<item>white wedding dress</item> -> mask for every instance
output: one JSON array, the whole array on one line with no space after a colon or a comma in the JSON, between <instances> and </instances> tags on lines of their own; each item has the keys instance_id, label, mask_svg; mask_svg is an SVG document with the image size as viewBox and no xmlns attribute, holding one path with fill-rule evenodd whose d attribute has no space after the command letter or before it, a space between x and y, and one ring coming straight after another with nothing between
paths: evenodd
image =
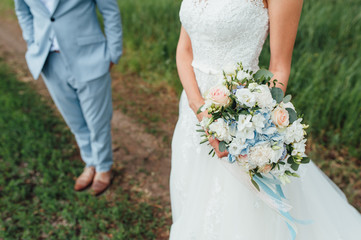
<instances>
[{"instance_id":1,"label":"white wedding dress","mask_svg":"<svg viewBox=\"0 0 361 240\"><path fill-rule=\"evenodd\" d=\"M264 203L248 186L237 179L225 165L230 164L208 154L210 147L205 144L200 145L201 138L196 130L197 119L188 104L184 91L181 96L179 119L174 134L172 145L172 166L170 183L173 220L170 236L170 240L290 240L290 233L282 217L274 210ZM268 10L264 8L262 0L183 0L180 12L181 23L191 38L194 60L192 64L199 87L202 93L218 82L221 69L226 65L242 62L245 68L256 71L258 67L258 58L267 35L269 26ZM298 231L296 240L361 240L361 216L347 201L344 195L328 177L324 174L312 162L301 168L302 177L298 179L294 178L291 184L284 186L286 196L293 207L290 212L295 219L312 220L313 224L297 225Z\"/></svg>"}]
</instances>

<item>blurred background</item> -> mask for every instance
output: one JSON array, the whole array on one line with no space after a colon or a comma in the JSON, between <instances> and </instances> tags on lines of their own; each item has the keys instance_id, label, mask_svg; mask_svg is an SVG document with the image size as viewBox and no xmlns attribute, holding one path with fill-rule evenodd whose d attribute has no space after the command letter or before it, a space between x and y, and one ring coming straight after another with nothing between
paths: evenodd
<instances>
[{"instance_id":1,"label":"blurred background","mask_svg":"<svg viewBox=\"0 0 361 240\"><path fill-rule=\"evenodd\" d=\"M82 171L83 166L73 138L54 106L42 81L32 81L24 59L26 48L14 12L13 0L1 0L0 5L0 223L0 239L168 239L171 217L169 197L170 144L178 112L178 99L182 90L176 71L175 53L180 27L178 15L181 0L119 0L124 30L124 56L118 65L112 70L114 114L112 131L113 135L114 169L116 177L111 188L97 199L86 192L76 193L72 190L74 178ZM293 95L293 103L304 115L304 120L309 126L308 153L315 162L346 194L351 203L361 212L361 4L361 0L320 0L316 1L305 1L293 57L293 63L288 92ZM260 58L260 66L267 69L270 55L268 41Z\"/></svg>"}]
</instances>

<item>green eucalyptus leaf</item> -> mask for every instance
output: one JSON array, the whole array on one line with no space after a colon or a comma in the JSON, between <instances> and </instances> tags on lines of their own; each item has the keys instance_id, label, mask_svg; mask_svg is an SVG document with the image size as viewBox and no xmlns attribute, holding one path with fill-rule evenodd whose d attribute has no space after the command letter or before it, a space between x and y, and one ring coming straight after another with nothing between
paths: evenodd
<instances>
[{"instance_id":1,"label":"green eucalyptus leaf","mask_svg":"<svg viewBox=\"0 0 361 240\"><path fill-rule=\"evenodd\" d=\"M286 103L290 102L292 98L292 96L291 95L287 95L283 98L283 102Z\"/></svg>"},{"instance_id":2,"label":"green eucalyptus leaf","mask_svg":"<svg viewBox=\"0 0 361 240\"><path fill-rule=\"evenodd\" d=\"M300 165L296 163L294 163L291 165L291 169L294 169L292 170L297 171Z\"/></svg>"},{"instance_id":3,"label":"green eucalyptus leaf","mask_svg":"<svg viewBox=\"0 0 361 240\"><path fill-rule=\"evenodd\" d=\"M226 143L223 141L222 140L219 144L219 150L220 152L224 152L226 149Z\"/></svg>"},{"instance_id":4,"label":"green eucalyptus leaf","mask_svg":"<svg viewBox=\"0 0 361 240\"><path fill-rule=\"evenodd\" d=\"M215 150L212 148L209 153L210 156L213 152Z\"/></svg>"},{"instance_id":5,"label":"green eucalyptus leaf","mask_svg":"<svg viewBox=\"0 0 361 240\"><path fill-rule=\"evenodd\" d=\"M275 99L277 103L279 103L283 100L284 94L282 90L283 89L281 89L277 87L273 87L272 89L271 87L271 92L273 99Z\"/></svg>"},{"instance_id":6,"label":"green eucalyptus leaf","mask_svg":"<svg viewBox=\"0 0 361 240\"><path fill-rule=\"evenodd\" d=\"M258 80L262 79L263 76L266 80L268 78L270 79L274 76L273 73L272 73L269 71L265 69L261 69L259 70L255 73L254 78Z\"/></svg>"},{"instance_id":7,"label":"green eucalyptus leaf","mask_svg":"<svg viewBox=\"0 0 361 240\"><path fill-rule=\"evenodd\" d=\"M255 175L260 178L264 178L263 177L260 173L256 172L255 171Z\"/></svg>"},{"instance_id":8,"label":"green eucalyptus leaf","mask_svg":"<svg viewBox=\"0 0 361 240\"><path fill-rule=\"evenodd\" d=\"M251 180L251 181L255 188L259 191L260 191L260 188L258 184L252 179Z\"/></svg>"},{"instance_id":9,"label":"green eucalyptus leaf","mask_svg":"<svg viewBox=\"0 0 361 240\"><path fill-rule=\"evenodd\" d=\"M297 178L301 177L296 173L292 173L293 178L294 177L299 177Z\"/></svg>"},{"instance_id":10,"label":"green eucalyptus leaf","mask_svg":"<svg viewBox=\"0 0 361 240\"><path fill-rule=\"evenodd\" d=\"M203 111L201 110L204 105L203 105L197 110L197 114L199 114Z\"/></svg>"},{"instance_id":11,"label":"green eucalyptus leaf","mask_svg":"<svg viewBox=\"0 0 361 240\"><path fill-rule=\"evenodd\" d=\"M289 121L291 125L294 121L298 120L297 119L297 113L291 108L286 108L287 112L288 110L289 116Z\"/></svg>"},{"instance_id":12,"label":"green eucalyptus leaf","mask_svg":"<svg viewBox=\"0 0 361 240\"><path fill-rule=\"evenodd\" d=\"M301 161L302 164L308 164L310 162L310 158L308 157L304 157Z\"/></svg>"}]
</instances>

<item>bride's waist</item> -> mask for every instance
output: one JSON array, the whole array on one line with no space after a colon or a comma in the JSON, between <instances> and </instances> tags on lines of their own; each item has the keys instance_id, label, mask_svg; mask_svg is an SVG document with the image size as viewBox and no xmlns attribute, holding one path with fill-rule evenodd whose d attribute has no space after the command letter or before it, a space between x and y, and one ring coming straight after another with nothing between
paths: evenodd
<instances>
[{"instance_id":1,"label":"bride's waist","mask_svg":"<svg viewBox=\"0 0 361 240\"><path fill-rule=\"evenodd\" d=\"M198 84L200 89L202 93L212 87L223 82L224 79L223 72L225 68L230 68L230 66L237 67L237 62L230 62L226 64L213 65L201 62L201 61L194 60L192 61L192 65ZM258 64L250 64L246 62L244 64L242 61L244 68L255 72L259 69Z\"/></svg>"},{"instance_id":2,"label":"bride's waist","mask_svg":"<svg viewBox=\"0 0 361 240\"><path fill-rule=\"evenodd\" d=\"M193 69L198 71L204 74L209 75L216 75L218 76L222 74L222 68L218 66L213 66L208 64L202 63L198 61L194 60L192 63L192 65Z\"/></svg>"},{"instance_id":3,"label":"bride's waist","mask_svg":"<svg viewBox=\"0 0 361 240\"><path fill-rule=\"evenodd\" d=\"M198 60L200 59L195 59L192 61L192 65L193 69L197 70L205 74L210 75L223 75L223 71L225 68L229 68L232 66L237 67L238 63L240 63L241 62L244 68L245 69L253 71L257 71L259 69L258 62L259 61L242 61L241 59L237 60L229 60L228 62L212 64L201 61Z\"/></svg>"}]
</instances>

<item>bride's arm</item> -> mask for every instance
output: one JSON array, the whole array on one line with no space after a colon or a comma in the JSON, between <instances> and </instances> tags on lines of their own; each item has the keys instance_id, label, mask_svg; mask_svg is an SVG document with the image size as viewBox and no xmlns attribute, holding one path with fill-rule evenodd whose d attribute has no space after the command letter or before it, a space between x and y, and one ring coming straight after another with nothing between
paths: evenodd
<instances>
[{"instance_id":1,"label":"bride's arm","mask_svg":"<svg viewBox=\"0 0 361 240\"><path fill-rule=\"evenodd\" d=\"M199 90L198 86L192 66L193 56L193 52L190 39L187 33L183 27L181 29L179 41L177 47L176 59L178 72L181 82L186 93L188 99L189 105L193 111L197 116L199 122L203 116L197 115L198 109L204 104L204 100Z\"/></svg>"},{"instance_id":2,"label":"bride's arm","mask_svg":"<svg viewBox=\"0 0 361 240\"><path fill-rule=\"evenodd\" d=\"M275 75L274 78L284 85L278 84L278 85L285 93L290 73L292 56L293 50L303 3L303 0L268 0L267 3L269 12L270 26L270 46L271 56L269 70Z\"/></svg>"},{"instance_id":3,"label":"bride's arm","mask_svg":"<svg viewBox=\"0 0 361 240\"><path fill-rule=\"evenodd\" d=\"M207 112L203 112L199 114L197 114L198 109L204 104L204 100L200 92L195 76L192 65L193 57L193 52L190 38L183 27L181 29L180 36L177 48L177 52L176 57L178 73L182 84L184 89L186 93L190 108L192 109L194 113L197 117L200 122L203 118L209 114ZM210 145L215 149L216 154L220 157L224 157L228 155L228 152L219 152L219 141L213 138L209 138Z\"/></svg>"}]
</instances>

